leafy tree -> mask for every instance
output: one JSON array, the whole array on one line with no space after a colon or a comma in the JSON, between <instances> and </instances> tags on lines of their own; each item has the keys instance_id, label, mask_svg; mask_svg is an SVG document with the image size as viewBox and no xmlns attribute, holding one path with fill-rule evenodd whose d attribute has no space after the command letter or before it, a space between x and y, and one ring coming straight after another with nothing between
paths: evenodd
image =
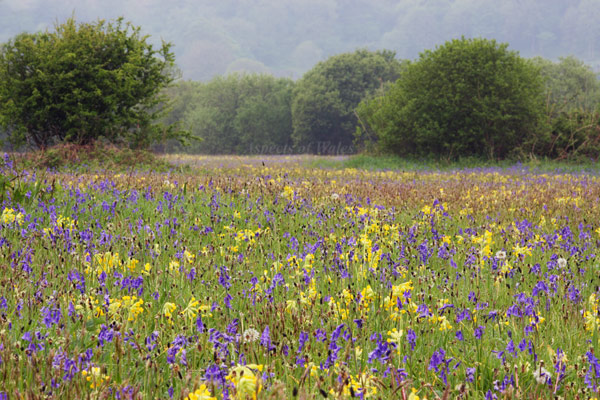
<instances>
[{"instance_id":1,"label":"leafy tree","mask_svg":"<svg viewBox=\"0 0 600 400\"><path fill-rule=\"evenodd\" d=\"M507 44L498 44L494 40L461 38L450 41L432 51L424 51L416 62L410 64L397 82L383 98L373 99L359 107L361 118L376 135L380 149L400 154L431 155L453 158L468 156L503 158L515 152L527 137L535 135L543 109L542 83L537 69L515 52L507 50Z\"/></svg>"},{"instance_id":2,"label":"leafy tree","mask_svg":"<svg viewBox=\"0 0 600 400\"><path fill-rule=\"evenodd\" d=\"M165 128L152 123L160 115L164 99L158 93L174 80L170 73L173 62L170 44L164 42L158 51L140 33L140 29L120 19L110 23L102 22L78 24L70 17L63 25L57 25L54 32L28 33L20 34L3 45L0 50L0 122L9 130L11 142L29 143L41 148L64 141L86 144L103 137L113 142L123 142L136 147L146 146L152 142L172 137L183 138L184 134L175 130L173 126Z\"/></svg>"},{"instance_id":3,"label":"leafy tree","mask_svg":"<svg viewBox=\"0 0 600 400\"><path fill-rule=\"evenodd\" d=\"M545 85L546 103L546 127L540 134L530 140L528 144L531 152L548 157L561 159L590 158L597 158L600 154L600 82L592 69L581 61L573 57L560 58L558 62L554 62L537 57L531 60L539 69Z\"/></svg>"},{"instance_id":4,"label":"leafy tree","mask_svg":"<svg viewBox=\"0 0 600 400\"><path fill-rule=\"evenodd\" d=\"M318 64L297 82L292 103L293 138L295 145L307 150L319 152L319 144L328 143L338 146L351 146L357 121L354 110L363 98L382 86L385 82L394 81L401 75L402 63L395 58L395 53L386 50L374 52L359 49L353 53L346 53L334 56Z\"/></svg>"},{"instance_id":5,"label":"leafy tree","mask_svg":"<svg viewBox=\"0 0 600 400\"><path fill-rule=\"evenodd\" d=\"M168 105L163 115L158 121L162 125L167 126L174 125L191 133L191 127L186 123L185 116L187 111L192 107L196 92L200 84L193 81L180 81L163 90L162 95L167 98L166 104ZM172 139L163 141L152 146L153 150L159 152L180 152L184 150L186 146L190 145L188 141L183 142L179 140ZM199 140L197 136L192 136L193 142Z\"/></svg>"},{"instance_id":6,"label":"leafy tree","mask_svg":"<svg viewBox=\"0 0 600 400\"><path fill-rule=\"evenodd\" d=\"M539 67L541 75L545 85L545 89L548 108L548 111L552 116L562 112L578 111L589 112L597 109L600 102L600 82L594 71L582 61L575 58L571 56L567 57L561 57L557 63L540 57L533 58L532 62Z\"/></svg>"},{"instance_id":7,"label":"leafy tree","mask_svg":"<svg viewBox=\"0 0 600 400\"><path fill-rule=\"evenodd\" d=\"M189 147L186 151L219 154L278 153L289 149L291 133L291 102L293 83L290 79L278 78L268 75L245 75L234 74L223 77L217 77L206 83L199 84L194 88L195 92L185 113L185 124L191 128L193 133L203 141Z\"/></svg>"}]
</instances>

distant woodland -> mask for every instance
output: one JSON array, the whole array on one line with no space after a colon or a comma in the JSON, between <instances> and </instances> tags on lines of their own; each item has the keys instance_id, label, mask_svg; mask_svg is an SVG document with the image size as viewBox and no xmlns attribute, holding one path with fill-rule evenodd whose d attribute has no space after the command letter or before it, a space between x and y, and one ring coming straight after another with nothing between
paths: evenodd
<instances>
[{"instance_id":1,"label":"distant woodland","mask_svg":"<svg viewBox=\"0 0 600 400\"><path fill-rule=\"evenodd\" d=\"M32 32L51 27L74 14L78 21L91 21L100 18L112 19L121 16L139 26L157 43L162 39L175 44L174 53L184 79L205 80L232 72L256 72L297 79L318 62L336 54L353 51L358 48L376 49L391 49L399 59L415 59L424 49L431 49L453 38L468 37L482 37L508 43L524 57L540 56L554 61L561 56L574 56L597 70L600 65L600 0L283 0L127 0L0 0L0 43L24 31Z\"/></svg>"},{"instance_id":2,"label":"distant woodland","mask_svg":"<svg viewBox=\"0 0 600 400\"><path fill-rule=\"evenodd\" d=\"M4 126L0 139L20 136L26 141L48 145L62 137L119 139L136 146L153 144L156 150L212 154L271 154L294 153L345 154L366 151L430 157L522 158L533 155L562 159L568 158L595 159L600 158L600 23L600 0L421 0L390 1L332 0L184 1L0 0L0 43L8 43L21 32L48 32L69 18L84 22L121 17L139 28L139 39L160 48L161 43L168 43L168 66L157 79L166 86L142 125L134 103L123 123L114 129L92 123L103 114L93 107L82 113L80 100L73 102L72 91L58 100L77 104L76 110L48 118L36 111L59 109L55 103L33 110L15 108L15 88L22 88L21 78L32 84L43 77L52 88L57 83L22 60L27 77L11 74L11 67L4 68ZM80 123L50 138L44 124L54 121L88 121L102 134L94 133ZM39 59L55 73L57 65L73 65L62 52L54 52L55 60ZM127 87L110 87L111 79L103 79L105 92L120 94ZM40 117L41 127L33 137L29 114ZM150 115L162 115L159 122L170 130L152 125ZM199 138L185 143L165 139L183 136ZM90 83L91 78L81 75L78 89ZM3 65L11 66L10 52L4 52ZM23 105L34 104L25 90ZM68 45L83 51L77 39ZM19 125L13 116L22 114L24 122ZM101 60L98 69L112 63ZM85 51L73 60L86 59ZM113 97L100 93L103 102ZM76 84L71 77L65 87Z\"/></svg>"}]
</instances>

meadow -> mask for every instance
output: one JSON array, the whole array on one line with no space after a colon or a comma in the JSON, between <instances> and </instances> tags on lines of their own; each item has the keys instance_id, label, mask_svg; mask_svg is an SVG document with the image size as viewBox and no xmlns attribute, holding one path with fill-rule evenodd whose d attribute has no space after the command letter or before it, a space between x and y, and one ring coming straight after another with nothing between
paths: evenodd
<instances>
[{"instance_id":1,"label":"meadow","mask_svg":"<svg viewBox=\"0 0 600 400\"><path fill-rule=\"evenodd\" d=\"M164 172L69 171L23 170L7 155L0 163L0 399L318 399L322 398L479 399L597 398L600 390L599 330L600 318L600 176L594 172L541 172L520 166L443 170L372 171L352 168L321 168L303 162L211 159L196 166Z\"/></svg>"}]
</instances>

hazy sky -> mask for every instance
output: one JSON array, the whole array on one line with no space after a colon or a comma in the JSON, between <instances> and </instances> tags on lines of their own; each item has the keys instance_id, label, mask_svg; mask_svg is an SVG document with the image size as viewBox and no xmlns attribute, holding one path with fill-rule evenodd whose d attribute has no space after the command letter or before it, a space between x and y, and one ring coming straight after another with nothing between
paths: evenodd
<instances>
[{"instance_id":1,"label":"hazy sky","mask_svg":"<svg viewBox=\"0 0 600 400\"><path fill-rule=\"evenodd\" d=\"M0 43L23 31L32 32L49 28L74 14L78 21L115 18L121 16L139 26L156 44L162 39L173 43L177 63L186 79L208 79L218 74L239 71L263 72L297 78L317 62L335 54L361 48L394 50L399 58L417 58L419 53L456 37L484 37L508 43L526 57L538 55L553 59L572 54L598 69L600 60L600 0L280 0L44 0L0 0Z\"/></svg>"}]
</instances>

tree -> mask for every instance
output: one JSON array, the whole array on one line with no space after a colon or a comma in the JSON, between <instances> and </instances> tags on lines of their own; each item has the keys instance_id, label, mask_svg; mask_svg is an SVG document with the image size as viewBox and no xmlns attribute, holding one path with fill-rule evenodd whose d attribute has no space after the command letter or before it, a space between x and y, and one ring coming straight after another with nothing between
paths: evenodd
<instances>
[{"instance_id":1,"label":"tree","mask_svg":"<svg viewBox=\"0 0 600 400\"><path fill-rule=\"evenodd\" d=\"M533 58L532 61L539 69L544 83L549 115L555 115L561 112L569 112L577 110L584 112L595 111L600 103L600 82L592 68L584 64L584 62L573 57L561 57L557 63L540 57Z\"/></svg>"},{"instance_id":2,"label":"tree","mask_svg":"<svg viewBox=\"0 0 600 400\"><path fill-rule=\"evenodd\" d=\"M600 97L600 82L592 69L581 61L573 57L560 58L558 62L553 62L539 57L531 60L539 69L544 82L546 102L546 126L543 132L532 140L528 146L531 151L544 156L561 159L592 158L597 159L600 154L600 117L599 113Z\"/></svg>"},{"instance_id":3,"label":"tree","mask_svg":"<svg viewBox=\"0 0 600 400\"><path fill-rule=\"evenodd\" d=\"M9 130L11 141L18 144L29 143L41 148L63 141L87 144L102 137L116 143L124 143L137 147L144 147L155 141L175 137L183 138L184 133L176 131L173 126L166 128L152 123L160 115L165 99L158 94L174 80L171 74L174 59L168 43L163 43L158 51L140 34L140 29L120 19L110 23L102 22L78 24L70 17L64 24L55 26L55 32L24 33L5 43L0 49L0 123Z\"/></svg>"},{"instance_id":4,"label":"tree","mask_svg":"<svg viewBox=\"0 0 600 400\"><path fill-rule=\"evenodd\" d=\"M389 81L394 81L401 75L402 63L395 58L395 53L386 50L374 52L358 50L353 53L346 53L334 56L318 64L297 82L292 103L293 138L296 146L313 151L319 151L319 144L328 144L335 146L352 146L353 136L357 122L354 110L363 98Z\"/></svg>"},{"instance_id":5,"label":"tree","mask_svg":"<svg viewBox=\"0 0 600 400\"><path fill-rule=\"evenodd\" d=\"M372 99L358 108L361 118L376 135L380 149L400 154L431 155L453 158L468 156L503 158L512 154L529 137L535 135L543 110L543 94L542 83L537 69L513 51L509 51L506 44L498 44L494 40L461 38L450 41L432 51L424 51L416 62L410 64L397 82L382 98Z\"/></svg>"},{"instance_id":6,"label":"tree","mask_svg":"<svg viewBox=\"0 0 600 400\"><path fill-rule=\"evenodd\" d=\"M194 92L185 111L184 124L191 127L193 134L203 140L196 145L189 147L186 151L217 154L281 153L291 151L291 104L293 81L286 78L278 78L268 75L246 74L248 75L232 74L224 77L217 77L206 83L199 83L193 88Z\"/></svg>"}]
</instances>

